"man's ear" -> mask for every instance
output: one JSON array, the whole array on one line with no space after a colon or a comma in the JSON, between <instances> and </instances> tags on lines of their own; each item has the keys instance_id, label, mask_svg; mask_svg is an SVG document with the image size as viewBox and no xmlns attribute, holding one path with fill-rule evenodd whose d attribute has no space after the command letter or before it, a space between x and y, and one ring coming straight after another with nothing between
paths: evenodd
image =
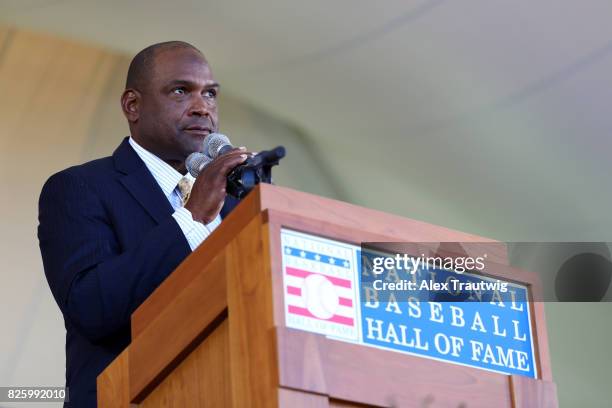
<instances>
[{"instance_id":1,"label":"man's ear","mask_svg":"<svg viewBox=\"0 0 612 408\"><path fill-rule=\"evenodd\" d=\"M140 107L141 101L141 94L137 90L133 89L126 89L123 93L121 97L121 104L124 115L128 121L128 122L132 123L136 122L139 118Z\"/></svg>"}]
</instances>

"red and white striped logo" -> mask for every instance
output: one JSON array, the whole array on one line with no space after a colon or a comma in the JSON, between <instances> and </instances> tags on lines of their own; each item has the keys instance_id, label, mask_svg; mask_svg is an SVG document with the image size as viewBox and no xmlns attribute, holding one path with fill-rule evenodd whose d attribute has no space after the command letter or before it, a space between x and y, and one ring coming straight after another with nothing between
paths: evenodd
<instances>
[{"instance_id":1,"label":"red and white striped logo","mask_svg":"<svg viewBox=\"0 0 612 408\"><path fill-rule=\"evenodd\" d=\"M346 339L357 340L357 333L355 295L355 253L353 248L348 245L283 229L282 235L283 249L283 262L286 320L286 326Z\"/></svg>"},{"instance_id":2,"label":"red and white striped logo","mask_svg":"<svg viewBox=\"0 0 612 408\"><path fill-rule=\"evenodd\" d=\"M287 267L285 271L285 277L287 284L287 293L286 300L289 313L350 326L354 325L352 293L354 289L351 280L330 276L295 268Z\"/></svg>"}]
</instances>

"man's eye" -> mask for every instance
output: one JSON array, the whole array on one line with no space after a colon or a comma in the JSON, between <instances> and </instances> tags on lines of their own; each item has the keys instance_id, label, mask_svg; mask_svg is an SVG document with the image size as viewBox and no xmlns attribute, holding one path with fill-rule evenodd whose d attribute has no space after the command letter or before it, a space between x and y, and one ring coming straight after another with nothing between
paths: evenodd
<instances>
[{"instance_id":1,"label":"man's eye","mask_svg":"<svg viewBox=\"0 0 612 408\"><path fill-rule=\"evenodd\" d=\"M176 95L184 95L186 92L185 88L181 87L177 88L174 88L172 92Z\"/></svg>"},{"instance_id":2,"label":"man's eye","mask_svg":"<svg viewBox=\"0 0 612 408\"><path fill-rule=\"evenodd\" d=\"M205 91L204 96L208 98L215 99L217 95L217 91L212 89L210 90Z\"/></svg>"}]
</instances>

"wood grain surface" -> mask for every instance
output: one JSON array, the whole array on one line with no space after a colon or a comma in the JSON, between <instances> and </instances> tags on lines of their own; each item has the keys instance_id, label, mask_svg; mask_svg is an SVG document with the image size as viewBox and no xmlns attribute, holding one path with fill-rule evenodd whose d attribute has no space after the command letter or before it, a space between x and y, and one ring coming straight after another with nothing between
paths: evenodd
<instances>
[{"instance_id":1,"label":"wood grain surface","mask_svg":"<svg viewBox=\"0 0 612 408\"><path fill-rule=\"evenodd\" d=\"M273 337L269 335L273 327L271 272L269 254L269 241L267 231L263 226L263 220L260 214L250 222L228 246L226 255L228 278L228 303L230 327L230 359L232 378L233 407L264 407L277 406L277 388L278 380L276 356L276 344Z\"/></svg>"},{"instance_id":2,"label":"wood grain surface","mask_svg":"<svg viewBox=\"0 0 612 408\"><path fill-rule=\"evenodd\" d=\"M97 391L98 407L103 408L130 407L129 384L129 347L119 355L97 378Z\"/></svg>"},{"instance_id":3,"label":"wood grain surface","mask_svg":"<svg viewBox=\"0 0 612 408\"><path fill-rule=\"evenodd\" d=\"M224 320L200 345L153 390L139 406L145 408L195 407L204 408L231 407L231 395L229 361L229 338L228 321Z\"/></svg>"},{"instance_id":4,"label":"wood grain surface","mask_svg":"<svg viewBox=\"0 0 612 408\"><path fill-rule=\"evenodd\" d=\"M217 326L227 307L227 292L223 254L220 254L201 271L188 287L169 299L169 305L149 324L141 335L132 340L130 346L130 396L134 402L138 402L154 387L195 347Z\"/></svg>"},{"instance_id":5,"label":"wood grain surface","mask_svg":"<svg viewBox=\"0 0 612 408\"><path fill-rule=\"evenodd\" d=\"M510 391L509 376L465 366L448 363L329 339L315 334L289 329L277 328L280 385L287 388L303 390L341 400L376 406L396 406L421 408L428 401L433 400L435 407L457 407L463 404L472 408L512 408Z\"/></svg>"}]
</instances>

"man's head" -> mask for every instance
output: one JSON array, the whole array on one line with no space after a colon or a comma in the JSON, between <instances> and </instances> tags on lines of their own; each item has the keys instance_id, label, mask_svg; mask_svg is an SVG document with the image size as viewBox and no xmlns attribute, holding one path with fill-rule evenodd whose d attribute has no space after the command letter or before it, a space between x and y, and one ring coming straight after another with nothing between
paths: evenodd
<instances>
[{"instance_id":1,"label":"man's head","mask_svg":"<svg viewBox=\"0 0 612 408\"><path fill-rule=\"evenodd\" d=\"M129 68L126 83L126 88L122 95L121 102L123 111L128 121L132 137L141 145L180 171L184 171L184 161L190 153L203 150L203 141L207 134L217 131L218 125L217 97L219 86L214 79L209 66L203 54L190 44L178 41L172 41L152 45L139 52L133 59Z\"/></svg>"}]
</instances>

